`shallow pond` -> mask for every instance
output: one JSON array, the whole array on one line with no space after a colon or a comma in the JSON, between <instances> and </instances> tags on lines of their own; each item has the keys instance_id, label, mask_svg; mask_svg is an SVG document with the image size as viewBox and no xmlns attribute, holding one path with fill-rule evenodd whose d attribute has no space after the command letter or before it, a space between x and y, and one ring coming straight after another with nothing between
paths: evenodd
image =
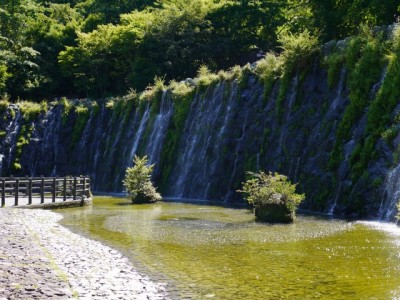
<instances>
[{"instance_id":1,"label":"shallow pond","mask_svg":"<svg viewBox=\"0 0 400 300\"><path fill-rule=\"evenodd\" d=\"M149 205L131 205L125 199L117 198L96 197L92 207L59 210L64 216L63 224L74 231L107 244L120 250L131 259L136 268L156 280L169 283L171 298L257 299L396 299L400 298L400 231L393 225L367 222L349 222L313 216L299 216L293 225L267 225L254 222L253 214L245 209L226 208L215 206L175 203L164 203Z\"/></svg>"}]
</instances>

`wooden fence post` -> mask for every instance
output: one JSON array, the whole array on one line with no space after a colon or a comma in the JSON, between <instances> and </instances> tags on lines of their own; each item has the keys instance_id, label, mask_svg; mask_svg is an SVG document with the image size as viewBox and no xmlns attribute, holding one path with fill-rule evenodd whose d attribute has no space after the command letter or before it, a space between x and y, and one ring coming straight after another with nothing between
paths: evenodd
<instances>
[{"instance_id":1,"label":"wooden fence post","mask_svg":"<svg viewBox=\"0 0 400 300\"><path fill-rule=\"evenodd\" d=\"M67 195L66 196L67 192L67 178L65 177L63 181L63 201L66 201Z\"/></svg>"},{"instance_id":2,"label":"wooden fence post","mask_svg":"<svg viewBox=\"0 0 400 300\"><path fill-rule=\"evenodd\" d=\"M1 192L1 206L5 206L5 179L2 179L1 186L2 191Z\"/></svg>"},{"instance_id":3,"label":"wooden fence post","mask_svg":"<svg viewBox=\"0 0 400 300\"><path fill-rule=\"evenodd\" d=\"M32 178L29 178L28 183L28 204L31 205L32 203Z\"/></svg>"},{"instance_id":4,"label":"wooden fence post","mask_svg":"<svg viewBox=\"0 0 400 300\"><path fill-rule=\"evenodd\" d=\"M78 178L74 177L74 181L73 192L73 200L77 200L77 179Z\"/></svg>"},{"instance_id":5,"label":"wooden fence post","mask_svg":"<svg viewBox=\"0 0 400 300\"><path fill-rule=\"evenodd\" d=\"M83 185L82 194L81 199L82 197L82 201L84 201L86 190L86 177L83 177Z\"/></svg>"},{"instance_id":6,"label":"wooden fence post","mask_svg":"<svg viewBox=\"0 0 400 300\"><path fill-rule=\"evenodd\" d=\"M40 192L41 200L41 204L43 204L44 203L45 185L44 177L42 175L41 180L41 185Z\"/></svg>"},{"instance_id":7,"label":"wooden fence post","mask_svg":"<svg viewBox=\"0 0 400 300\"><path fill-rule=\"evenodd\" d=\"M15 206L18 206L19 194L19 179L16 179L15 182Z\"/></svg>"},{"instance_id":8,"label":"wooden fence post","mask_svg":"<svg viewBox=\"0 0 400 300\"><path fill-rule=\"evenodd\" d=\"M56 182L57 184L56 178L53 178L52 191L52 202L54 203L56 200Z\"/></svg>"}]
</instances>

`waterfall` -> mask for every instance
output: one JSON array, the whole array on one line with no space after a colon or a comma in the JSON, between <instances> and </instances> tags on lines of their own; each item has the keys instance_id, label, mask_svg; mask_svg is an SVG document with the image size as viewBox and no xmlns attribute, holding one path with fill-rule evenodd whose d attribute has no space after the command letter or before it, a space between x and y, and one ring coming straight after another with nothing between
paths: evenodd
<instances>
[{"instance_id":1,"label":"waterfall","mask_svg":"<svg viewBox=\"0 0 400 300\"><path fill-rule=\"evenodd\" d=\"M331 106L333 110L336 110L338 104L342 98L342 94L345 86L346 70L346 68L342 67L340 74L339 82L336 91L336 96Z\"/></svg>"},{"instance_id":2,"label":"waterfall","mask_svg":"<svg viewBox=\"0 0 400 300\"><path fill-rule=\"evenodd\" d=\"M283 103L279 103L280 84L278 79L269 95L265 95L264 83L253 75L244 76L240 83L236 78L213 83L209 86L196 88L193 98L181 102L173 98L172 91L163 91L161 99L156 101L120 103L113 107L100 103L97 111L88 106L90 114L77 143L71 143L72 137L76 137L75 126L76 114L72 112L66 121L62 105L50 105L46 115L42 111L35 120L24 120L18 105L12 105L4 112L0 122L0 170L3 176L9 175L11 171L19 175L74 175L87 174L91 176L94 190L98 192L121 192L125 169L131 166L134 154L147 155L150 163L156 165L152 178L165 197L215 200L220 201L241 201L240 195L235 192L246 178L246 171L264 170L283 173L299 184L310 200L304 205L311 207L325 207L328 214L338 211L336 204L340 202L340 212L358 213L349 205L358 196L365 205L367 217L375 213L368 210L376 205L376 188L365 185L360 179L352 186L347 185L350 179L348 167L351 153L355 145L361 141L366 111L355 126L352 137L340 146L345 150L343 160L337 169L332 170L337 176L338 181L332 181L328 173L332 150L335 145L337 130L349 99L346 87L346 70L342 67L336 88L330 89L326 81L326 71L315 68L304 78L295 73L289 82L288 91ZM394 217L400 189L400 166L389 173L385 183L386 191L379 213L383 220ZM378 158L367 165L372 178L379 178L387 167L391 149L377 152ZM21 171L17 173L11 165L16 156L17 142L22 127L33 128L29 143L24 145L18 157L22 166ZM322 195L318 188L335 191L331 199L317 205L313 201ZM375 94L385 77L385 70L378 84L372 89ZM346 191L350 201L339 201ZM175 128L171 122L179 119L180 128ZM277 110L277 105L283 104L284 111ZM165 153L166 161L159 162ZM372 189L374 194L367 198Z\"/></svg>"},{"instance_id":3,"label":"waterfall","mask_svg":"<svg viewBox=\"0 0 400 300\"><path fill-rule=\"evenodd\" d=\"M99 163L99 159L101 155L100 148L100 143L102 139L102 128L99 123L97 127L96 125L96 129L94 134L95 138L95 141L93 146L91 149L90 157L93 157L93 164L92 169L93 175L93 180L96 184L97 180L96 181L97 175L97 171L96 173ZM99 120L104 120L105 110L105 106L102 106L100 112L99 116Z\"/></svg>"},{"instance_id":4,"label":"waterfall","mask_svg":"<svg viewBox=\"0 0 400 300\"><path fill-rule=\"evenodd\" d=\"M339 186L336 196L333 201L330 205L327 211L328 216L329 215L333 215L335 209L337 205L337 202L339 198L342 186L342 183L340 183Z\"/></svg>"},{"instance_id":5,"label":"waterfall","mask_svg":"<svg viewBox=\"0 0 400 300\"><path fill-rule=\"evenodd\" d=\"M185 197L198 198L202 198L207 190L210 179L211 173L215 167L213 165L218 163L218 152L223 150L223 140L222 136L226 129L230 120L231 114L228 113L236 100L236 93L232 93L230 98L223 102L225 83L219 83L214 89L210 98L197 95L192 103L183 133L181 149L177 163L173 171L173 176L172 185L170 189L171 196L180 198Z\"/></svg>"},{"instance_id":6,"label":"waterfall","mask_svg":"<svg viewBox=\"0 0 400 300\"><path fill-rule=\"evenodd\" d=\"M86 149L88 148L89 143L89 139L91 136L92 132L91 130L92 124L94 117L94 111L92 110L89 117L88 121L87 121L80 140L78 146L78 151L81 153L86 153ZM87 156L89 155L81 155L83 156L78 156L79 160L78 159L79 169L79 174L86 175L89 170L86 166L85 161L89 159L93 160Z\"/></svg>"},{"instance_id":7,"label":"waterfall","mask_svg":"<svg viewBox=\"0 0 400 300\"><path fill-rule=\"evenodd\" d=\"M151 105L147 104L145 111L141 119L139 127L134 137L134 139L132 145L130 149L129 155L125 165L127 167L131 166L133 158L136 153L143 134L143 133L148 121L150 113L150 106Z\"/></svg>"},{"instance_id":8,"label":"waterfall","mask_svg":"<svg viewBox=\"0 0 400 300\"><path fill-rule=\"evenodd\" d=\"M387 221L392 220L396 213L397 209L397 205L399 201L400 197L400 164L388 173L385 180L384 186L385 190L384 197L379 210L379 215L380 219Z\"/></svg>"},{"instance_id":9,"label":"waterfall","mask_svg":"<svg viewBox=\"0 0 400 300\"><path fill-rule=\"evenodd\" d=\"M297 95L298 84L299 78L298 71L295 76L292 83L292 87L289 100L288 111L287 119L289 119L292 111L293 105L296 99Z\"/></svg>"},{"instance_id":10,"label":"waterfall","mask_svg":"<svg viewBox=\"0 0 400 300\"><path fill-rule=\"evenodd\" d=\"M146 153L148 157L150 165L159 161L160 156L162 147L167 131L173 112L173 103L170 92L164 90L162 96L160 110L156 117L153 127L146 149Z\"/></svg>"},{"instance_id":11,"label":"waterfall","mask_svg":"<svg viewBox=\"0 0 400 300\"><path fill-rule=\"evenodd\" d=\"M20 112L15 105L11 105L9 110L15 110L15 117L11 121L7 122L5 129L6 134L3 140L1 149L2 153L0 154L4 156L2 160L2 168L6 165L6 168L10 168L13 156L16 148L17 136L20 130L22 117ZM9 112L5 113L9 116Z\"/></svg>"},{"instance_id":12,"label":"waterfall","mask_svg":"<svg viewBox=\"0 0 400 300\"><path fill-rule=\"evenodd\" d=\"M32 135L32 139L40 144L40 147L38 147L36 152L40 153L31 152L31 164L29 168L30 175L32 176L35 174L44 174L40 162L40 158L46 157L57 162L58 158L58 153L57 148L59 140L59 135L61 123L58 115L56 111L49 110L46 114L43 124L44 129L42 133L39 127L35 128Z\"/></svg>"}]
</instances>

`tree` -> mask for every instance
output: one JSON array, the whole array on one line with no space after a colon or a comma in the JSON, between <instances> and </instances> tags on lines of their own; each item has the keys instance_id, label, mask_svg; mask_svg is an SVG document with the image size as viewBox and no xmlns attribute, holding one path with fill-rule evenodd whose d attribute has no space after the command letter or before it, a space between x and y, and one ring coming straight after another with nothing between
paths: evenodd
<instances>
[{"instance_id":1,"label":"tree","mask_svg":"<svg viewBox=\"0 0 400 300\"><path fill-rule=\"evenodd\" d=\"M248 63L249 53L260 50L266 51L272 49L276 46L276 35L277 27L284 22L283 9L285 5L284 1L261 1L251 0L249 1L237 0L235 1L220 1L218 5L209 11L205 18L211 22L212 30L207 53L213 58L218 68L225 68L240 63Z\"/></svg>"},{"instance_id":2,"label":"tree","mask_svg":"<svg viewBox=\"0 0 400 300\"><path fill-rule=\"evenodd\" d=\"M6 82L10 75L7 71L7 67L4 65L0 64L0 93L2 93L3 92L5 87L6 87Z\"/></svg>"},{"instance_id":3,"label":"tree","mask_svg":"<svg viewBox=\"0 0 400 300\"><path fill-rule=\"evenodd\" d=\"M126 93L129 88L128 77L132 69L138 50L138 46L143 38L147 21L151 20L152 15L145 12L139 12L132 15L123 16L121 25L101 25L95 30L89 33L78 33L78 45L74 46L67 46L65 50L61 52L58 59L62 70L66 76L74 76L76 86L79 90L93 96L102 96Z\"/></svg>"},{"instance_id":4,"label":"tree","mask_svg":"<svg viewBox=\"0 0 400 300\"><path fill-rule=\"evenodd\" d=\"M276 223L289 223L294 221L295 216L295 212L298 206L305 198L304 194L296 194L296 185L291 183L286 176L276 173L272 173L266 174L262 171L258 173L248 172L253 178L246 181L243 186L243 189L238 191L244 194L247 201L254 206L256 219L267 222Z\"/></svg>"},{"instance_id":5,"label":"tree","mask_svg":"<svg viewBox=\"0 0 400 300\"><path fill-rule=\"evenodd\" d=\"M162 200L161 196L156 190L151 181L151 174L155 165L148 165L148 160L147 155L141 158L135 155L134 160L133 158L134 166L127 169L123 183L133 204L134 203L150 203Z\"/></svg>"}]
</instances>

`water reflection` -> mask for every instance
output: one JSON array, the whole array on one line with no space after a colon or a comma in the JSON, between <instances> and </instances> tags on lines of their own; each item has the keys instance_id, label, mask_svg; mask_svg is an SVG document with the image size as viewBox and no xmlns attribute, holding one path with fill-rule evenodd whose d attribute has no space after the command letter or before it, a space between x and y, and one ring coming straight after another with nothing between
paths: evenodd
<instances>
[{"instance_id":1,"label":"water reflection","mask_svg":"<svg viewBox=\"0 0 400 300\"><path fill-rule=\"evenodd\" d=\"M102 240L123 251L141 271L161 280L169 280L172 294L179 298L187 297L197 299L212 297L219 299L293 299L316 298L339 299L366 299L370 298L387 299L400 297L400 229L396 235L379 223L349 222L341 220L329 220L313 216L300 216L294 225L267 225L254 222L253 214L247 210L178 203L147 205L116 205L124 200L112 198L96 198L92 208L64 210L64 224L84 234Z\"/></svg>"}]
</instances>

